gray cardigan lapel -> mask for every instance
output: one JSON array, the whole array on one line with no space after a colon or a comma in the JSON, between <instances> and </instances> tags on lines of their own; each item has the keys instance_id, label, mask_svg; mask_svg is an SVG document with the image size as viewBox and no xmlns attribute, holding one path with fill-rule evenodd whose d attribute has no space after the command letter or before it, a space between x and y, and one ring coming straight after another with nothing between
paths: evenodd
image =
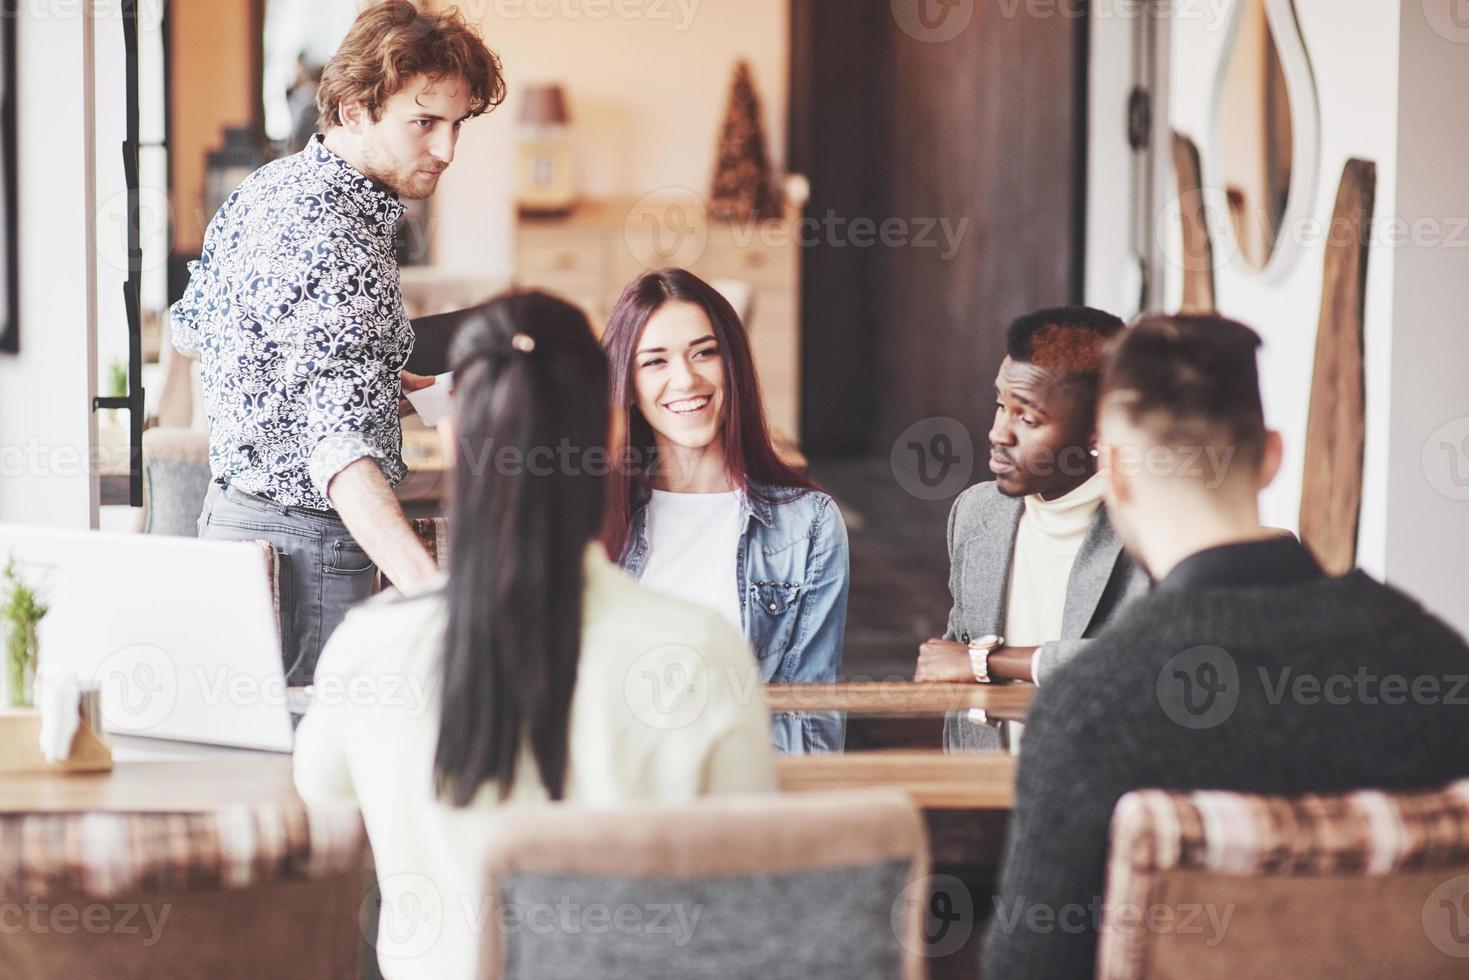
<instances>
[{"instance_id":1,"label":"gray cardigan lapel","mask_svg":"<svg viewBox=\"0 0 1469 980\"><path fill-rule=\"evenodd\" d=\"M1004 497L997 494L993 499L993 506L980 516L979 525L967 539L963 557L963 594L971 604L965 609L967 624L972 640L987 634L999 634L1003 623L1009 576L1015 538L1024 507L1021 499Z\"/></svg>"},{"instance_id":2,"label":"gray cardigan lapel","mask_svg":"<svg viewBox=\"0 0 1469 980\"><path fill-rule=\"evenodd\" d=\"M1110 525L1104 505L1098 510L1078 552L1071 573L1063 612L1062 639L1077 639L1083 636L1096 612L1122 549L1122 542Z\"/></svg>"}]
</instances>

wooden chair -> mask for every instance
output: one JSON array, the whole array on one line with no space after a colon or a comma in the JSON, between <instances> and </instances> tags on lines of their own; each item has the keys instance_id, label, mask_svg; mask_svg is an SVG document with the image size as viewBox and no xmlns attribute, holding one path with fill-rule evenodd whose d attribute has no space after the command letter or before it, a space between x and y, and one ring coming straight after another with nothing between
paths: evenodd
<instances>
[{"instance_id":1,"label":"wooden chair","mask_svg":"<svg viewBox=\"0 0 1469 980\"><path fill-rule=\"evenodd\" d=\"M640 806L614 812L564 807L506 810L499 813L487 865L488 923L514 923L526 910L568 902L575 906L699 908L698 924L684 936L667 929L544 930L489 927L481 934L481 978L590 977L712 977L758 980L774 976L826 978L883 977L917 980L927 976L922 923L929 855L921 815L906 796L869 792L711 798L684 805Z\"/></svg>"},{"instance_id":2,"label":"wooden chair","mask_svg":"<svg viewBox=\"0 0 1469 980\"><path fill-rule=\"evenodd\" d=\"M212 477L208 457L208 434L194 429L177 427L157 427L143 432L143 490L142 529L143 533L195 537L199 519Z\"/></svg>"},{"instance_id":3,"label":"wooden chair","mask_svg":"<svg viewBox=\"0 0 1469 980\"><path fill-rule=\"evenodd\" d=\"M1426 980L1469 976L1469 779L1433 792L1399 793L1365 790L1332 796L1270 797L1215 791L1180 793L1146 790L1124 795L1114 813L1097 976L1106 980L1222 980L1242 977L1351 978L1404 977Z\"/></svg>"},{"instance_id":4,"label":"wooden chair","mask_svg":"<svg viewBox=\"0 0 1469 980\"><path fill-rule=\"evenodd\" d=\"M448 559L448 537L447 520L443 518L422 518L409 520L413 530L440 568L446 568Z\"/></svg>"},{"instance_id":5,"label":"wooden chair","mask_svg":"<svg viewBox=\"0 0 1469 980\"><path fill-rule=\"evenodd\" d=\"M19 910L19 929L8 928L0 949L0 976L44 980L141 980L158 977L207 977L218 980L357 977L361 942L358 919L370 876L362 819L355 811L311 812L298 804L198 813L0 813L0 908Z\"/></svg>"}]
</instances>

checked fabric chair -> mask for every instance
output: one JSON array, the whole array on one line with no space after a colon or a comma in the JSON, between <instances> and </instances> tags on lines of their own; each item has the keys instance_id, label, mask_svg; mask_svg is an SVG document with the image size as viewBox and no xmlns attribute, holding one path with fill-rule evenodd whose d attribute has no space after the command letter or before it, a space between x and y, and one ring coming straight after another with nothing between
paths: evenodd
<instances>
[{"instance_id":1,"label":"checked fabric chair","mask_svg":"<svg viewBox=\"0 0 1469 980\"><path fill-rule=\"evenodd\" d=\"M1221 980L1240 977L1349 978L1390 977L1430 980L1469 977L1469 779L1435 791L1408 793L1362 790L1339 795L1272 797L1213 791L1180 793L1146 790L1126 794L1113 812L1108 883L1096 975L1107 980Z\"/></svg>"}]
</instances>

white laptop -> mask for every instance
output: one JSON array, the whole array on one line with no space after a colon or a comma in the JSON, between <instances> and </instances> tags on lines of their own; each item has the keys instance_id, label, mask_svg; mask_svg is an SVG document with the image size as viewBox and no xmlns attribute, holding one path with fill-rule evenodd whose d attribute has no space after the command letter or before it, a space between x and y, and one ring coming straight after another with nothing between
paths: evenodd
<instances>
[{"instance_id":1,"label":"white laptop","mask_svg":"<svg viewBox=\"0 0 1469 980\"><path fill-rule=\"evenodd\" d=\"M260 547L247 543L208 542L187 538L58 530L0 524L0 570L13 553L25 579L36 586L49 610L39 629L40 669L73 668L83 681L95 680L100 687L104 729L110 734L284 752L294 744L291 705L298 693L287 693L266 561Z\"/></svg>"}]
</instances>

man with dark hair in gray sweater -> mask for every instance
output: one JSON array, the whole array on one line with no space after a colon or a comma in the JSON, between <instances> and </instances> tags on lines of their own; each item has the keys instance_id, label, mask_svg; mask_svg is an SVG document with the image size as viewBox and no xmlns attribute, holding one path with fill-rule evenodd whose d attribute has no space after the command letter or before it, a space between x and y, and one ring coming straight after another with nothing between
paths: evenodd
<instances>
[{"instance_id":1,"label":"man with dark hair in gray sweater","mask_svg":"<svg viewBox=\"0 0 1469 980\"><path fill-rule=\"evenodd\" d=\"M1303 546L1259 523L1257 495L1280 468L1281 439L1264 427L1255 361L1259 337L1246 327L1218 317L1148 317L1116 340L1103 376L1099 422L1107 511L1130 553L1148 569L1158 586L1107 626L1088 651L1039 690L1023 742L1015 807L999 891L985 937L982 975L994 979L1092 977L1098 933L1104 926L1105 867L1111 814L1119 798L1135 788L1212 789L1283 795L1373 787L1395 790L1435 786L1469 773L1469 650L1460 636L1405 595L1358 572L1328 578ZM1330 915L1330 909L1302 909L1304 915Z\"/></svg>"}]
</instances>

